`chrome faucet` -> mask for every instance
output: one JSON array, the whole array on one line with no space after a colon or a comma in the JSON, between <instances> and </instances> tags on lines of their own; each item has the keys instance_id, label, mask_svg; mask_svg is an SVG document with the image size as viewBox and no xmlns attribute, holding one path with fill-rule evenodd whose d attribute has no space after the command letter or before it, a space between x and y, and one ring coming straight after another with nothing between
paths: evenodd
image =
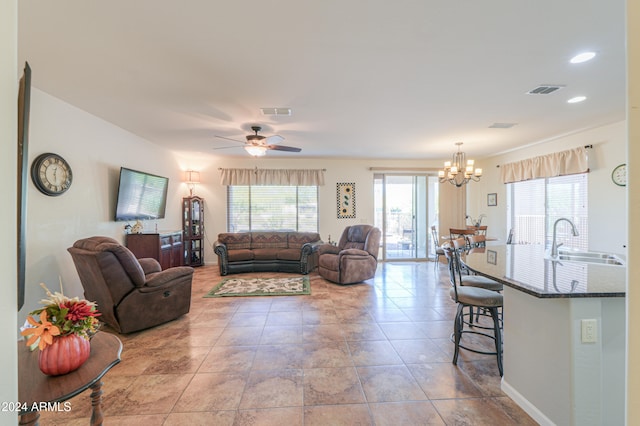
<instances>
[{"instance_id":1,"label":"chrome faucet","mask_svg":"<svg viewBox=\"0 0 640 426\"><path fill-rule=\"evenodd\" d=\"M557 241L557 231L556 233L558 223L562 221L566 221L571 225L572 229L572 235L575 237L580 236L573 222L566 218L560 218L555 221L553 228L553 238L550 256L555 259L558 255L558 249L563 243L558 244Z\"/></svg>"}]
</instances>

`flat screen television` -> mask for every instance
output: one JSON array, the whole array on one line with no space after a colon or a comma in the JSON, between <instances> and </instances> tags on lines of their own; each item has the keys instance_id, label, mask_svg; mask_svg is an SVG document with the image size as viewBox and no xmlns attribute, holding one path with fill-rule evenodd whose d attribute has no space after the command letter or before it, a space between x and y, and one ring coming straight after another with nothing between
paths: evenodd
<instances>
[{"instance_id":1,"label":"flat screen television","mask_svg":"<svg viewBox=\"0 0 640 426\"><path fill-rule=\"evenodd\" d=\"M160 219L165 217L168 185L168 178L126 168L121 167L119 180L115 219L116 221L147 220Z\"/></svg>"}]
</instances>

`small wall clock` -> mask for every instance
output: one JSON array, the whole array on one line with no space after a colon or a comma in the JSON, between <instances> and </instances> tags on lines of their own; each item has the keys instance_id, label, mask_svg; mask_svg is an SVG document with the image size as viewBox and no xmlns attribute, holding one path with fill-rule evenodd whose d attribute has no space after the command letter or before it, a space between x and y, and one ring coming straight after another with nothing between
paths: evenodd
<instances>
[{"instance_id":1,"label":"small wall clock","mask_svg":"<svg viewBox=\"0 0 640 426\"><path fill-rule=\"evenodd\" d=\"M66 160L57 154L51 153L45 153L38 156L33 162L31 168L31 177L36 188L44 194L50 196L59 196L68 190L72 182L72 171L70 166Z\"/></svg>"},{"instance_id":2,"label":"small wall clock","mask_svg":"<svg viewBox=\"0 0 640 426\"><path fill-rule=\"evenodd\" d=\"M611 176L612 179L615 184L621 186L626 186L627 182L627 171L626 164L621 164L614 168L614 169Z\"/></svg>"}]
</instances>

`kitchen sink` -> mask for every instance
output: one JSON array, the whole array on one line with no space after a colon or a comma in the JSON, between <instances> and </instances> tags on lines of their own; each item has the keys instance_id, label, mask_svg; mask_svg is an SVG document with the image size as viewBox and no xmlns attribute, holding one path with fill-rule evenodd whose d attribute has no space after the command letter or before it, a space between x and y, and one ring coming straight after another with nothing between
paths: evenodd
<instances>
[{"instance_id":1,"label":"kitchen sink","mask_svg":"<svg viewBox=\"0 0 640 426\"><path fill-rule=\"evenodd\" d=\"M563 261L570 261L590 263L609 265L616 265L620 266L624 265L624 261L616 255L607 253L582 251L563 249L559 249L557 258L554 260Z\"/></svg>"}]
</instances>

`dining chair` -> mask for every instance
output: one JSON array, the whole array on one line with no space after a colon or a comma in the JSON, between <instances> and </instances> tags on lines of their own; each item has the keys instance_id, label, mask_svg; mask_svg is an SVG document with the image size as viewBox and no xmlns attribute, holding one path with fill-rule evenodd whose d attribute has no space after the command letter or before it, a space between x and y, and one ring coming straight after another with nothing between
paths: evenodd
<instances>
[{"instance_id":1,"label":"dining chair","mask_svg":"<svg viewBox=\"0 0 640 426\"><path fill-rule=\"evenodd\" d=\"M486 235L486 232L488 227L487 225L477 226L467 225L465 229L474 231L474 234L477 235Z\"/></svg>"},{"instance_id":2,"label":"dining chair","mask_svg":"<svg viewBox=\"0 0 640 426\"><path fill-rule=\"evenodd\" d=\"M458 238L464 238L467 242L467 247L469 247L468 242L468 238L476 233L474 229L460 228L451 228L449 229L450 233L450 240L454 240Z\"/></svg>"},{"instance_id":3,"label":"dining chair","mask_svg":"<svg viewBox=\"0 0 640 426\"><path fill-rule=\"evenodd\" d=\"M469 244L471 248L476 248L485 247L486 245L486 235L482 234L477 234L469 237Z\"/></svg>"},{"instance_id":4,"label":"dining chair","mask_svg":"<svg viewBox=\"0 0 640 426\"><path fill-rule=\"evenodd\" d=\"M437 230L435 225L431 225L431 234L433 242L434 248L434 254L436 255L436 259L435 261L439 263L439 260L440 256L444 256L444 251L442 247L441 247L439 243Z\"/></svg>"},{"instance_id":5,"label":"dining chair","mask_svg":"<svg viewBox=\"0 0 640 426\"><path fill-rule=\"evenodd\" d=\"M460 262L458 250L447 246L444 250L449 266L449 277L451 286L450 296L457 305L457 309L454 321L454 330L452 337L455 347L452 363L456 366L460 348L476 353L496 356L499 373L503 376L502 349L502 328L500 311L503 305L503 296L498 292L479 287L465 286L460 285ZM472 309L485 310L491 315L492 327L471 324L464 320L464 310L467 306L472 313ZM464 334L487 337L493 340L495 350L486 350L476 345L472 346L462 341ZM469 329L465 329L465 325L469 325Z\"/></svg>"},{"instance_id":6,"label":"dining chair","mask_svg":"<svg viewBox=\"0 0 640 426\"><path fill-rule=\"evenodd\" d=\"M507 239L506 240L506 244L513 244L514 231L513 228L511 228L508 233Z\"/></svg>"}]
</instances>

